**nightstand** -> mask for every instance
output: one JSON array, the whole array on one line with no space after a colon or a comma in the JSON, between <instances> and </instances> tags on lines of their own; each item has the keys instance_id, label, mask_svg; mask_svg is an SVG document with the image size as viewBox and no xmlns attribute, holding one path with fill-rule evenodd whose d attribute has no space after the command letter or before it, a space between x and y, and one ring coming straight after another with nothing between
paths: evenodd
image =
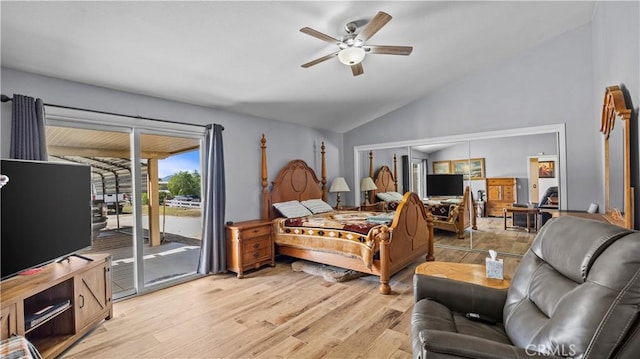
<instances>
[{"instance_id":1,"label":"nightstand","mask_svg":"<svg viewBox=\"0 0 640 359\"><path fill-rule=\"evenodd\" d=\"M230 223L226 225L227 260L227 270L237 273L237 278L243 278L244 270L257 269L265 265L275 266L274 245L272 234L272 222L267 220L252 220L248 221Z\"/></svg>"}]
</instances>

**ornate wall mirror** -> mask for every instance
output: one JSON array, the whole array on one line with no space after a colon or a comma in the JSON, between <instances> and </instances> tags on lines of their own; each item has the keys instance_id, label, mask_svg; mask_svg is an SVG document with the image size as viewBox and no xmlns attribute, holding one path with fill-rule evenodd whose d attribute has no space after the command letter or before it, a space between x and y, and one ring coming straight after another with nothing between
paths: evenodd
<instances>
[{"instance_id":1,"label":"ornate wall mirror","mask_svg":"<svg viewBox=\"0 0 640 359\"><path fill-rule=\"evenodd\" d=\"M631 186L630 139L630 119L632 110L627 108L623 92L618 85L606 88L604 99L600 132L604 135L605 207L605 219L611 223L630 229L634 229L634 190ZM621 118L621 126L616 126L616 118Z\"/></svg>"}]
</instances>

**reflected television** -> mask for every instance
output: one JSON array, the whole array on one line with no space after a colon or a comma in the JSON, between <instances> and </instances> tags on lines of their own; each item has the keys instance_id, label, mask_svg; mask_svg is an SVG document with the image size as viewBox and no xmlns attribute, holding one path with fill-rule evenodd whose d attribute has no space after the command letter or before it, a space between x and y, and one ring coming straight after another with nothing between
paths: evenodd
<instances>
[{"instance_id":1,"label":"reflected television","mask_svg":"<svg viewBox=\"0 0 640 359\"><path fill-rule=\"evenodd\" d=\"M462 174L431 174L427 176L427 197L453 196L463 196L463 183L464 179Z\"/></svg>"}]
</instances>

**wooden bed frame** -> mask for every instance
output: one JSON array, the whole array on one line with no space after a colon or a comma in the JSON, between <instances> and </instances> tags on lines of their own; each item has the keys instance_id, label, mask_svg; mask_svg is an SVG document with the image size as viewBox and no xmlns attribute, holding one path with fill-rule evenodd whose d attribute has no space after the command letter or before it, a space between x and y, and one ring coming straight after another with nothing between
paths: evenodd
<instances>
[{"instance_id":1,"label":"wooden bed frame","mask_svg":"<svg viewBox=\"0 0 640 359\"><path fill-rule=\"evenodd\" d=\"M473 230L477 230L477 224L475 212L476 203L468 185L464 192L462 202L449 212L449 217L446 219L433 218L434 228L455 232L459 239L463 239L465 229L471 226ZM397 157L394 153L393 160L393 174L388 166L384 165L379 168L374 178L373 151L369 151L369 174L374 180L374 182L378 188L370 192L369 199L374 198L378 192L398 192L397 175ZM367 209L378 208L385 208L383 203L378 202L367 206ZM425 205L427 209L429 205Z\"/></svg>"},{"instance_id":2,"label":"wooden bed frame","mask_svg":"<svg viewBox=\"0 0 640 359\"><path fill-rule=\"evenodd\" d=\"M465 229L471 226L473 230L477 230L477 224L475 210L476 203L468 185L465 189L462 201L451 210L449 211L449 215L447 219L439 219L438 217L434 217L434 228L450 231L457 233L457 236L460 240L464 238ZM429 205L424 204L428 209Z\"/></svg>"},{"instance_id":3,"label":"wooden bed frame","mask_svg":"<svg viewBox=\"0 0 640 359\"><path fill-rule=\"evenodd\" d=\"M383 228L379 236L379 258L373 260L373 264L370 269L359 259L340 254L276 245L277 253L293 257L349 269L381 277L379 291L383 294L389 294L391 290L389 282L391 276L404 268L413 261L423 256L428 261L434 261L433 253L434 249L432 215L426 211L419 197L414 193L409 192L405 194L391 225ZM325 148L323 142L321 148L322 178L318 179L314 171L301 160L292 160L279 172L272 184L271 190L268 189L266 146L266 139L263 134L261 140L262 162L261 166L262 204L262 213L263 219L272 220L279 217L271 204L292 200L302 200L322 198L326 200L326 181Z\"/></svg>"}]
</instances>

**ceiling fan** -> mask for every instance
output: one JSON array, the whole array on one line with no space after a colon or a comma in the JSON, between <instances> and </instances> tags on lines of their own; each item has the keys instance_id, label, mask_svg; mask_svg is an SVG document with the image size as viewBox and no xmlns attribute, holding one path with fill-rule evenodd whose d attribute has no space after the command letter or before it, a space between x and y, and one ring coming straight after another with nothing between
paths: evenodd
<instances>
[{"instance_id":1,"label":"ceiling fan","mask_svg":"<svg viewBox=\"0 0 640 359\"><path fill-rule=\"evenodd\" d=\"M414 47L407 46L369 45L365 43L385 25L393 18L385 12L380 11L365 25L363 21L355 21L347 23L345 27L347 34L338 39L308 27L301 28L300 31L321 40L338 46L339 50L301 65L304 69L338 56L341 63L351 67L352 72L355 77L364 73L362 62L367 54L409 55ZM364 25L364 29L357 33L358 28Z\"/></svg>"}]
</instances>

